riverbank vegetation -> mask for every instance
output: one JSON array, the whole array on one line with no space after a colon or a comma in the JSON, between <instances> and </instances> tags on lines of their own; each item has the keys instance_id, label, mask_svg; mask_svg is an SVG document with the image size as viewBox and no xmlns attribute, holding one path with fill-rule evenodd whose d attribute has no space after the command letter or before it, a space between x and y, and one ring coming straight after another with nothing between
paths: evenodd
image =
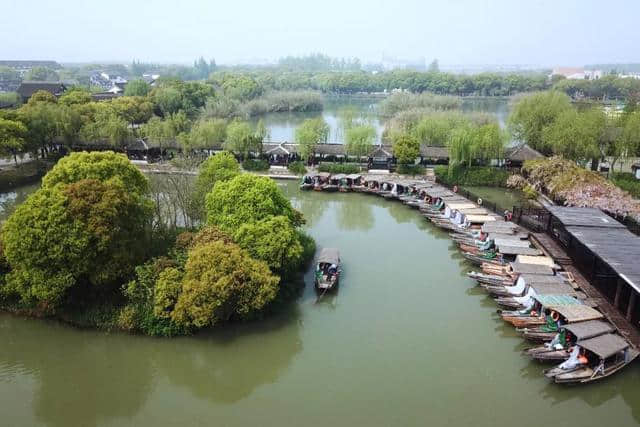
<instances>
[{"instance_id":1,"label":"riverbank vegetation","mask_svg":"<svg viewBox=\"0 0 640 427\"><path fill-rule=\"evenodd\" d=\"M17 208L2 226L0 303L4 309L39 316L51 316L85 326L134 331L152 335L168 336L188 333L230 321L253 319L264 315L276 300L292 293L291 284L314 254L314 241L300 230L304 220L270 179L240 173L238 164L230 154L216 155L203 164L193 187L182 191L197 200L185 204L202 217L189 228L161 220L162 201L154 201L149 182L125 156L109 152L95 153L75 153L62 159L43 179L42 187Z\"/></svg>"},{"instance_id":2,"label":"riverbank vegetation","mask_svg":"<svg viewBox=\"0 0 640 427\"><path fill-rule=\"evenodd\" d=\"M595 169L600 161L607 157L612 159L611 169L620 158L634 157L640 154L640 113L635 102L631 99L621 114L609 114L599 105L591 105L571 104L569 97L557 91L551 91L528 95L516 100L509 121L509 127L515 139L524 143L546 155L560 155L584 165L590 164Z\"/></svg>"},{"instance_id":3,"label":"riverbank vegetation","mask_svg":"<svg viewBox=\"0 0 640 427\"><path fill-rule=\"evenodd\" d=\"M434 172L438 181L451 186L457 185L476 186L507 187L507 181L512 174L507 170L491 167L483 167L477 166L466 168L450 168L447 166L440 165L434 167Z\"/></svg>"}]
</instances>

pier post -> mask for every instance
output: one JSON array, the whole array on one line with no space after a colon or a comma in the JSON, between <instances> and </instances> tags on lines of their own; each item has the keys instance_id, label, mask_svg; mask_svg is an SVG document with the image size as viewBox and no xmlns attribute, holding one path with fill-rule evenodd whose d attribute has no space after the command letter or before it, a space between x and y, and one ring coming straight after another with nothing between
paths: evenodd
<instances>
[{"instance_id":1,"label":"pier post","mask_svg":"<svg viewBox=\"0 0 640 427\"><path fill-rule=\"evenodd\" d=\"M635 309L636 295L635 290L632 289L627 309L626 317L627 321L631 322L631 316L632 318L634 307Z\"/></svg>"},{"instance_id":2,"label":"pier post","mask_svg":"<svg viewBox=\"0 0 640 427\"><path fill-rule=\"evenodd\" d=\"M614 302L614 306L616 309L619 308L619 302L621 295L622 288L622 284L620 280L617 280L616 294L615 295Z\"/></svg>"}]
</instances>

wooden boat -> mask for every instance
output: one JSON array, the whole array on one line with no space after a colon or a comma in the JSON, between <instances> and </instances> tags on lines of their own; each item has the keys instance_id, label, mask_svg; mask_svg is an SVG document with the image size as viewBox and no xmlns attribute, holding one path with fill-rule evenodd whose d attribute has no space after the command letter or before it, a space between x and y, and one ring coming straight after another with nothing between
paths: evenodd
<instances>
[{"instance_id":1,"label":"wooden boat","mask_svg":"<svg viewBox=\"0 0 640 427\"><path fill-rule=\"evenodd\" d=\"M579 300L571 296L557 295L536 295L534 298L535 304L532 310L519 311L513 312L502 312L501 317L506 321L525 332L524 328L530 328L545 325L551 327L552 324L567 324L590 320L602 319L604 316L600 312L589 306L585 305ZM555 332L549 328L548 332Z\"/></svg>"},{"instance_id":2,"label":"wooden boat","mask_svg":"<svg viewBox=\"0 0 640 427\"><path fill-rule=\"evenodd\" d=\"M362 181L362 175L358 174L349 174L344 177L345 185L340 186L339 190L344 192L349 191L359 191L363 188Z\"/></svg>"},{"instance_id":3,"label":"wooden boat","mask_svg":"<svg viewBox=\"0 0 640 427\"><path fill-rule=\"evenodd\" d=\"M608 377L619 371L638 357L638 352L622 337L610 333L581 341L575 346L570 356L566 361L554 368L544 371L545 376L557 383L588 383Z\"/></svg>"},{"instance_id":4,"label":"wooden boat","mask_svg":"<svg viewBox=\"0 0 640 427\"><path fill-rule=\"evenodd\" d=\"M338 249L332 248L323 248L320 253L317 263L315 274L315 285L318 290L326 291L337 287L339 283L339 277L341 272L340 267L340 258Z\"/></svg>"},{"instance_id":5,"label":"wooden boat","mask_svg":"<svg viewBox=\"0 0 640 427\"><path fill-rule=\"evenodd\" d=\"M325 186L329 182L330 174L325 172L320 172L313 176L313 190L318 191L323 191Z\"/></svg>"},{"instance_id":6,"label":"wooden boat","mask_svg":"<svg viewBox=\"0 0 640 427\"><path fill-rule=\"evenodd\" d=\"M537 347L527 349L523 353L535 360L546 362L555 361L560 361L568 359L570 355L572 347L584 340L616 331L610 323L600 320L589 320L591 321L580 322L561 326L559 331L553 337L550 343Z\"/></svg>"},{"instance_id":7,"label":"wooden boat","mask_svg":"<svg viewBox=\"0 0 640 427\"><path fill-rule=\"evenodd\" d=\"M301 182L299 186L301 190L310 190L314 187L313 178L311 175L304 175Z\"/></svg>"},{"instance_id":8,"label":"wooden boat","mask_svg":"<svg viewBox=\"0 0 640 427\"><path fill-rule=\"evenodd\" d=\"M341 174L336 174L338 175L333 175L329 177L328 181L322 186L322 191L333 192L338 191L341 177L345 175Z\"/></svg>"}]
</instances>

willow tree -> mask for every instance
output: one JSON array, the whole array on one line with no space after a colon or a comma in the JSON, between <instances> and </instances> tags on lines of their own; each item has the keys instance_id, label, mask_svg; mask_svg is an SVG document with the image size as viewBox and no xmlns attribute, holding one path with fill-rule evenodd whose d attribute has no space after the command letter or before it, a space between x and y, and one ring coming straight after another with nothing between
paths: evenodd
<instances>
[{"instance_id":1,"label":"willow tree","mask_svg":"<svg viewBox=\"0 0 640 427\"><path fill-rule=\"evenodd\" d=\"M348 129L347 129L345 137L345 150L348 155L357 156L358 161L370 152L376 136L376 132L374 127L370 125L355 125Z\"/></svg>"},{"instance_id":2,"label":"willow tree","mask_svg":"<svg viewBox=\"0 0 640 427\"><path fill-rule=\"evenodd\" d=\"M309 159L314 154L316 145L322 143L326 143L329 133L329 126L321 117L313 119L307 119L295 130L295 139L299 146L300 154L303 159Z\"/></svg>"}]
</instances>

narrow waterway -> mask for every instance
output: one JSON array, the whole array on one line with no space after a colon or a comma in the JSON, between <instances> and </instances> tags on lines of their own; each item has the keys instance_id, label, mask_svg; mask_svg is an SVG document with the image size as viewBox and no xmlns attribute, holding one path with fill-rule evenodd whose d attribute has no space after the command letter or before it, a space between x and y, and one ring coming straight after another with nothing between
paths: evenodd
<instances>
[{"instance_id":1,"label":"narrow waterway","mask_svg":"<svg viewBox=\"0 0 640 427\"><path fill-rule=\"evenodd\" d=\"M321 247L339 247L345 267L339 290L316 303L310 268L304 293L281 314L264 322L237 325L188 338L162 339L79 330L52 322L0 315L0 426L161 426L168 425L283 426L425 426L634 426L640 424L640 363L636 363L610 379L584 387L562 387L548 382L540 373L545 366L530 362L519 354L527 344L494 314L497 306L464 275L471 267L461 258L448 236L428 223L413 209L369 195L299 192L296 182L279 182L286 194L307 219L307 229Z\"/></svg>"}]
</instances>

